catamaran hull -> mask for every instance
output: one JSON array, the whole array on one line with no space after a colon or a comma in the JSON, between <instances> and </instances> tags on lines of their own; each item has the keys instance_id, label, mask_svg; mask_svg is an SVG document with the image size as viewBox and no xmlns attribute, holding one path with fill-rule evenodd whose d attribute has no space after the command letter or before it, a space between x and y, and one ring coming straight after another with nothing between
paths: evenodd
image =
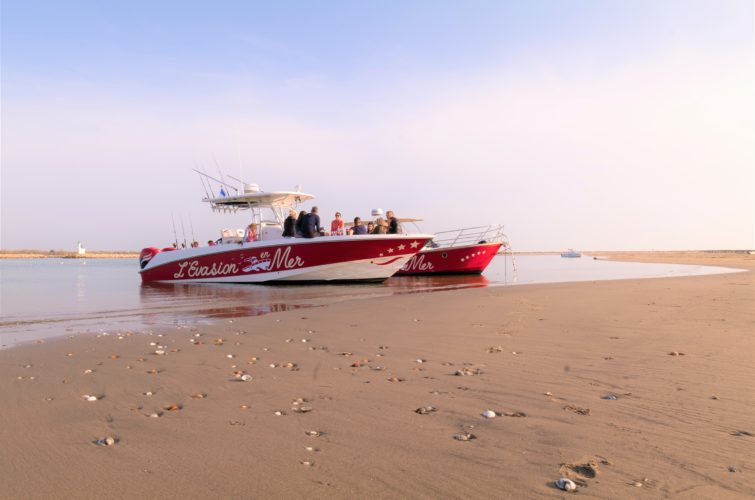
<instances>
[{"instance_id":1,"label":"catamaran hull","mask_svg":"<svg viewBox=\"0 0 755 500\"><path fill-rule=\"evenodd\" d=\"M413 257L397 272L397 276L448 274L481 274L489 264L498 251L502 244L502 242L473 244L448 248L430 248L424 249Z\"/></svg>"},{"instance_id":2,"label":"catamaran hull","mask_svg":"<svg viewBox=\"0 0 755 500\"><path fill-rule=\"evenodd\" d=\"M142 250L141 265L142 282L169 283L289 283L383 281L394 274L416 254L432 236L428 235L369 235L365 236L342 236L307 239L283 239L240 244L230 244L170 251Z\"/></svg>"}]
</instances>

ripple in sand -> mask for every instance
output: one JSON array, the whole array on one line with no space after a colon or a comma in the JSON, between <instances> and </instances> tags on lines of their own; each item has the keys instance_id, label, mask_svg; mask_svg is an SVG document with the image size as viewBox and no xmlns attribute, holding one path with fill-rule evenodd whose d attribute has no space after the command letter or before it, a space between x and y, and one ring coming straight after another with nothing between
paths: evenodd
<instances>
[{"instance_id":1,"label":"ripple in sand","mask_svg":"<svg viewBox=\"0 0 755 500\"><path fill-rule=\"evenodd\" d=\"M743 431L740 430L736 431L732 431L730 434L733 436L741 437L742 436L751 437L755 437L755 435L752 433L748 431Z\"/></svg>"}]
</instances>

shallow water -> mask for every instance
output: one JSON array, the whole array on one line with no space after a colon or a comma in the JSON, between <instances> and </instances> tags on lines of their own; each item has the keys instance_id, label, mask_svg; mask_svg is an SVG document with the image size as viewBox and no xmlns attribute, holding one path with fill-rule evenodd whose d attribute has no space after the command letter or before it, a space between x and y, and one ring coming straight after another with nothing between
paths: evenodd
<instances>
[{"instance_id":1,"label":"shallow water","mask_svg":"<svg viewBox=\"0 0 755 500\"><path fill-rule=\"evenodd\" d=\"M0 348L24 341L83 332L116 331L151 328L175 324L208 322L213 319L255 315L323 305L350 299L367 299L396 294L432 292L463 288L559 282L643 278L709 274L735 271L728 268L683 265L616 262L589 258L565 259L555 256L520 256L513 259L509 256L497 256L482 276L393 277L382 284L288 286L207 284L177 285L142 285L138 273L138 263L130 259L0 259Z\"/></svg>"}]
</instances>

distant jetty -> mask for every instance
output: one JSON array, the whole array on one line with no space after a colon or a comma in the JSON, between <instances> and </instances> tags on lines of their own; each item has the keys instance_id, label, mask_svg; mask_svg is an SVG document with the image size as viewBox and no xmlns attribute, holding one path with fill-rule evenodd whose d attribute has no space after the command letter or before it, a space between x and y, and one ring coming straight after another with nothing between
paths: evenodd
<instances>
[{"instance_id":1,"label":"distant jetty","mask_svg":"<svg viewBox=\"0 0 755 500\"><path fill-rule=\"evenodd\" d=\"M138 258L138 252L132 251L88 251L85 255L81 255L74 251L51 250L47 251L35 250L27 250L0 250L0 259L29 259L52 258L81 259L124 258Z\"/></svg>"}]
</instances>

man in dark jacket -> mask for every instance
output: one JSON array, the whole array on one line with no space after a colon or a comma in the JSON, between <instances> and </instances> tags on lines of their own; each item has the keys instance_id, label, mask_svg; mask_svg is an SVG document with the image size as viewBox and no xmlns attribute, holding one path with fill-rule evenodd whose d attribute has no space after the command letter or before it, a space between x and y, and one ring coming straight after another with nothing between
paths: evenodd
<instances>
[{"instance_id":1,"label":"man in dark jacket","mask_svg":"<svg viewBox=\"0 0 755 500\"><path fill-rule=\"evenodd\" d=\"M319 236L322 230L320 223L320 218L318 214L318 209L315 205L307 216L306 223L305 237L312 238Z\"/></svg>"},{"instance_id":2,"label":"man in dark jacket","mask_svg":"<svg viewBox=\"0 0 755 500\"><path fill-rule=\"evenodd\" d=\"M388 220L388 234L399 234L401 231L400 225L398 219L395 217L394 212L390 210L386 212L386 216Z\"/></svg>"}]
</instances>

